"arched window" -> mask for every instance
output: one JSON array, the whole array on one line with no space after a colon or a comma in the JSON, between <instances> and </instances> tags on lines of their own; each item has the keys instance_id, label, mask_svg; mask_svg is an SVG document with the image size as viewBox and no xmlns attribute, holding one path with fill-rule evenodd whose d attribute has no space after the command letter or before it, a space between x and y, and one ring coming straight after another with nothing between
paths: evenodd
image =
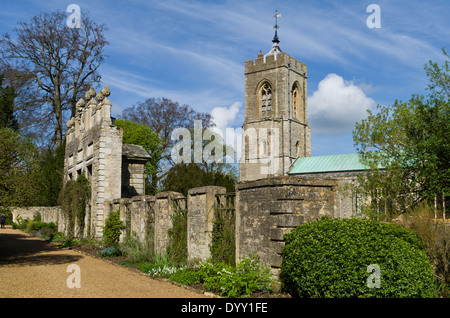
<instances>
[{"instance_id":1,"label":"arched window","mask_svg":"<svg viewBox=\"0 0 450 318\"><path fill-rule=\"evenodd\" d=\"M271 116L272 112L272 90L269 84L265 83L262 87L260 93L261 111L261 115L262 117Z\"/></svg>"},{"instance_id":2,"label":"arched window","mask_svg":"<svg viewBox=\"0 0 450 318\"><path fill-rule=\"evenodd\" d=\"M296 153L296 157L299 157L300 153L300 144L298 140L295 145Z\"/></svg>"},{"instance_id":3,"label":"arched window","mask_svg":"<svg viewBox=\"0 0 450 318\"><path fill-rule=\"evenodd\" d=\"M260 145L260 157L263 158L268 156L267 147L267 142L264 140L263 140Z\"/></svg>"},{"instance_id":4,"label":"arched window","mask_svg":"<svg viewBox=\"0 0 450 318\"><path fill-rule=\"evenodd\" d=\"M291 103L292 107L292 117L298 119L300 119L300 91L298 85L294 85L292 92L292 99Z\"/></svg>"}]
</instances>

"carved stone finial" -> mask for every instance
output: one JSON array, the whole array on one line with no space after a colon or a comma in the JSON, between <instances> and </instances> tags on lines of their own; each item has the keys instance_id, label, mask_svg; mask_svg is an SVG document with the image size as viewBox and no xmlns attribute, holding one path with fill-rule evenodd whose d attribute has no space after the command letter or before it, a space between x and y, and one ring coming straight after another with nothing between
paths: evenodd
<instances>
[{"instance_id":1,"label":"carved stone finial","mask_svg":"<svg viewBox=\"0 0 450 318\"><path fill-rule=\"evenodd\" d=\"M101 103L105 98L102 92L103 91L99 91L97 94L96 98L99 103Z\"/></svg>"},{"instance_id":2,"label":"carved stone finial","mask_svg":"<svg viewBox=\"0 0 450 318\"><path fill-rule=\"evenodd\" d=\"M67 123L67 128L69 129L73 126L75 122L75 118L73 116Z\"/></svg>"},{"instance_id":3,"label":"carved stone finial","mask_svg":"<svg viewBox=\"0 0 450 318\"><path fill-rule=\"evenodd\" d=\"M110 90L108 86L106 84L103 88L102 93L104 94L102 95L106 97L106 98L110 96Z\"/></svg>"},{"instance_id":4,"label":"carved stone finial","mask_svg":"<svg viewBox=\"0 0 450 318\"><path fill-rule=\"evenodd\" d=\"M76 108L79 109L83 108L85 105L85 100L82 98L80 98L76 104Z\"/></svg>"},{"instance_id":5,"label":"carved stone finial","mask_svg":"<svg viewBox=\"0 0 450 318\"><path fill-rule=\"evenodd\" d=\"M87 101L89 101L96 96L96 92L94 88L93 87L89 87L91 88L86 92L85 97Z\"/></svg>"}]
</instances>

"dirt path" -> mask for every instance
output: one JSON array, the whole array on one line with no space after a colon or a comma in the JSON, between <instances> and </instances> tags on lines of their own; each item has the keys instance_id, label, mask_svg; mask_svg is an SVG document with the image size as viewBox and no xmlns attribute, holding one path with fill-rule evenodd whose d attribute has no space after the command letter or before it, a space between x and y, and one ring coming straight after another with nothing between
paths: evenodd
<instances>
[{"instance_id":1,"label":"dirt path","mask_svg":"<svg viewBox=\"0 0 450 318\"><path fill-rule=\"evenodd\" d=\"M104 261L81 253L74 250L62 249L41 239L29 235L21 231L8 228L0 229L0 298L20 297L33 298L37 297L44 298L95 298L99 297L106 298L197 298L206 296L194 291L168 283L152 279L146 275ZM81 288L69 288L68 284L72 286L79 281ZM68 266L74 263L80 271L73 270ZM74 276L79 273L79 280Z\"/></svg>"}]
</instances>

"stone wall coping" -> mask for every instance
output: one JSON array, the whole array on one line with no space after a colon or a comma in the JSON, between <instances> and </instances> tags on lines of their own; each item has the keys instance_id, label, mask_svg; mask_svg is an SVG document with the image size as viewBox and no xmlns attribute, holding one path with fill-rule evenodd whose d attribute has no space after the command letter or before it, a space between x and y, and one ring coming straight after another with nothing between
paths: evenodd
<instances>
[{"instance_id":1,"label":"stone wall coping","mask_svg":"<svg viewBox=\"0 0 450 318\"><path fill-rule=\"evenodd\" d=\"M314 177L309 177L283 176L278 177L274 177L256 180L240 182L236 183L236 190L243 190L253 188L266 187L285 186L291 185L295 186L299 186L306 185L304 186L327 187L336 187L338 180L333 178L325 179L322 177L318 178Z\"/></svg>"},{"instance_id":2,"label":"stone wall coping","mask_svg":"<svg viewBox=\"0 0 450 318\"><path fill-rule=\"evenodd\" d=\"M204 187L200 187L189 189L188 194L192 196L203 194L210 192L226 193L226 189L225 187L217 186L202 186Z\"/></svg>"},{"instance_id":3,"label":"stone wall coping","mask_svg":"<svg viewBox=\"0 0 450 318\"><path fill-rule=\"evenodd\" d=\"M165 192L161 192L156 194L156 199L161 199L168 198L170 197L175 199L184 197L181 193L172 191L167 191Z\"/></svg>"}]
</instances>

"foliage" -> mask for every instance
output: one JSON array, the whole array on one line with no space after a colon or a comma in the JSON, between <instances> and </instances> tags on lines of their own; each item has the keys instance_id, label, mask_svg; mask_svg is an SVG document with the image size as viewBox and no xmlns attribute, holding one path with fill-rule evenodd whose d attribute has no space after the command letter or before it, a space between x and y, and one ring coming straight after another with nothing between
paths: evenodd
<instances>
[{"instance_id":1,"label":"foliage","mask_svg":"<svg viewBox=\"0 0 450 318\"><path fill-rule=\"evenodd\" d=\"M258 259L254 256L245 258L242 260L234 267L221 262L217 263L213 263L209 261L202 262L200 265L199 273L203 278L203 283L206 289L219 292L226 297L237 297L245 294L250 295L258 291L269 292L272 290L273 281L271 277L270 269L264 267Z\"/></svg>"},{"instance_id":2,"label":"foliage","mask_svg":"<svg viewBox=\"0 0 450 318\"><path fill-rule=\"evenodd\" d=\"M431 267L424 249L424 245L414 232L395 225L366 219L337 219L323 218L317 221L311 221L297 227L290 233L285 235L286 244L283 250L283 258L281 270L281 276L283 288L292 295L298 297L340 297L344 298L355 297L432 297L434 292L434 280ZM380 288L369 288L367 282L370 277L367 271L368 265L377 264L381 272L381 283Z\"/></svg>"},{"instance_id":3,"label":"foliage","mask_svg":"<svg viewBox=\"0 0 450 318\"><path fill-rule=\"evenodd\" d=\"M152 164L158 168L152 172L151 179L151 189L156 189L167 170L174 165L171 156L171 150L175 142L172 138L172 134L176 128L181 128L193 129L195 120L201 120L203 127L210 127L212 124L211 115L208 113L201 113L196 111L188 105L180 105L179 103L166 98L149 98L124 110L122 114L123 119L142 124L148 127L159 136L162 141L160 152L154 153L152 157Z\"/></svg>"},{"instance_id":4,"label":"foliage","mask_svg":"<svg viewBox=\"0 0 450 318\"><path fill-rule=\"evenodd\" d=\"M16 222L13 223L13 229L15 229L26 230L28 226L28 223L32 221L31 220L27 218L24 218L19 215L16 218Z\"/></svg>"},{"instance_id":5,"label":"foliage","mask_svg":"<svg viewBox=\"0 0 450 318\"><path fill-rule=\"evenodd\" d=\"M211 251L211 257L213 262L223 262L230 265L235 265L235 217L234 200L225 203L225 207L221 205L215 208L215 219L213 225ZM234 198L234 195L229 197L225 197L224 199Z\"/></svg>"},{"instance_id":6,"label":"foliage","mask_svg":"<svg viewBox=\"0 0 450 318\"><path fill-rule=\"evenodd\" d=\"M109 246L111 247L107 247L100 251L99 250L99 254L103 257L111 257L120 256L121 254L121 253L120 249L114 246Z\"/></svg>"},{"instance_id":7,"label":"foliage","mask_svg":"<svg viewBox=\"0 0 450 318\"><path fill-rule=\"evenodd\" d=\"M138 264L138 268L143 272L149 274L149 276L153 277L168 278L174 273L181 268L171 262L167 254L160 256L156 255L152 263L144 263ZM180 267L183 268L185 267Z\"/></svg>"},{"instance_id":8,"label":"foliage","mask_svg":"<svg viewBox=\"0 0 450 318\"><path fill-rule=\"evenodd\" d=\"M439 65L439 64L430 60L428 64L424 66L426 73L429 78L430 84L429 82L428 88L432 94L439 96L445 96L450 99L450 66L449 62L450 58L449 54L447 53L445 49L442 49L443 55L447 58L443 65Z\"/></svg>"},{"instance_id":9,"label":"foliage","mask_svg":"<svg viewBox=\"0 0 450 318\"><path fill-rule=\"evenodd\" d=\"M445 224L434 219L434 212L430 207L425 204L423 204L403 215L401 219L401 225L409 229L413 229L426 245L426 252L431 264L432 264L434 274L440 286L440 294L445 297L450 297L450 229Z\"/></svg>"},{"instance_id":10,"label":"foliage","mask_svg":"<svg viewBox=\"0 0 450 318\"><path fill-rule=\"evenodd\" d=\"M201 167L201 165L193 163L187 164L181 163L173 166L167 173L165 178L162 182L163 188L168 191L175 191L187 196L188 190L196 187L216 185L226 187L228 192L234 192L235 184L235 180L232 174L226 174L220 171L207 171Z\"/></svg>"},{"instance_id":11,"label":"foliage","mask_svg":"<svg viewBox=\"0 0 450 318\"><path fill-rule=\"evenodd\" d=\"M78 224L80 236L82 236L84 231L86 207L91 197L91 188L89 180L82 174L74 181L69 180L59 194L59 200L63 214L66 218L68 227L67 231L69 239L74 238L75 222L78 221L77 226Z\"/></svg>"},{"instance_id":12,"label":"foliage","mask_svg":"<svg viewBox=\"0 0 450 318\"><path fill-rule=\"evenodd\" d=\"M53 222L45 222L41 221L41 217L39 212L33 217L33 221L27 218L23 218L19 215L16 219L16 221L13 225L13 229L18 229L31 234L36 235L42 238L53 240L54 236L58 234L57 229L58 231L57 225Z\"/></svg>"},{"instance_id":13,"label":"foliage","mask_svg":"<svg viewBox=\"0 0 450 318\"><path fill-rule=\"evenodd\" d=\"M141 242L136 236L135 232L131 237L127 237L124 242L119 243L119 247L122 255L126 256L129 261L133 263L137 263L152 262L154 259L154 248L152 240L146 240L145 242Z\"/></svg>"},{"instance_id":14,"label":"foliage","mask_svg":"<svg viewBox=\"0 0 450 318\"><path fill-rule=\"evenodd\" d=\"M175 282L184 285L198 284L201 283L202 279L201 273L198 269L188 268L183 268L178 270L174 273L170 275L169 279L173 282Z\"/></svg>"},{"instance_id":15,"label":"foliage","mask_svg":"<svg viewBox=\"0 0 450 318\"><path fill-rule=\"evenodd\" d=\"M6 128L0 128L0 206L7 207L33 205L39 192L39 188L36 181L37 177L38 152L36 147L30 139L23 136L14 130Z\"/></svg>"},{"instance_id":16,"label":"foliage","mask_svg":"<svg viewBox=\"0 0 450 318\"><path fill-rule=\"evenodd\" d=\"M426 67L430 82L430 94L426 97L414 94L408 102L397 101L391 106L378 105L376 114L369 111L367 118L356 124L353 134L353 140L363 160L372 170L368 173L360 176L358 181L361 185L360 191L367 195L392 202L392 208L402 213L409 207L414 206L426 199L431 200L436 196L450 196L450 129L450 101L448 91L450 75L447 60L444 67L432 62ZM380 171L380 167L385 169Z\"/></svg>"},{"instance_id":17,"label":"foliage","mask_svg":"<svg viewBox=\"0 0 450 318\"><path fill-rule=\"evenodd\" d=\"M122 232L123 227L123 223L120 219L120 210L110 212L105 221L104 225L102 226L103 232L103 245L106 247L118 247L120 236Z\"/></svg>"},{"instance_id":18,"label":"foliage","mask_svg":"<svg viewBox=\"0 0 450 318\"><path fill-rule=\"evenodd\" d=\"M9 86L3 87L2 84L4 78L4 74L0 74L0 128L9 128L17 131L19 130L19 126L14 114L14 101L16 94L15 90L13 86Z\"/></svg>"},{"instance_id":19,"label":"foliage","mask_svg":"<svg viewBox=\"0 0 450 318\"><path fill-rule=\"evenodd\" d=\"M54 206L58 205L58 195L63 187L63 172L64 168L65 146L65 140L61 145L54 150L49 148L42 153L39 160L37 175L39 186L39 193L36 205L41 206Z\"/></svg>"},{"instance_id":20,"label":"foliage","mask_svg":"<svg viewBox=\"0 0 450 318\"><path fill-rule=\"evenodd\" d=\"M133 122L126 120L117 119L114 124L119 128L123 129L123 143L128 144L140 145L148 152L151 158L145 165L145 173L149 176L154 176L158 170L158 160L164 147L163 141L159 138L157 133L153 132L149 127L142 124ZM147 187L148 191L145 192L148 194L155 194L157 189L157 184L152 181L158 181L152 177L151 188Z\"/></svg>"},{"instance_id":21,"label":"foliage","mask_svg":"<svg viewBox=\"0 0 450 318\"><path fill-rule=\"evenodd\" d=\"M171 215L172 223L172 227L168 231L168 237L169 239L167 247L167 253L170 260L176 264L183 264L187 262L187 209L175 209L176 212Z\"/></svg>"}]
</instances>

